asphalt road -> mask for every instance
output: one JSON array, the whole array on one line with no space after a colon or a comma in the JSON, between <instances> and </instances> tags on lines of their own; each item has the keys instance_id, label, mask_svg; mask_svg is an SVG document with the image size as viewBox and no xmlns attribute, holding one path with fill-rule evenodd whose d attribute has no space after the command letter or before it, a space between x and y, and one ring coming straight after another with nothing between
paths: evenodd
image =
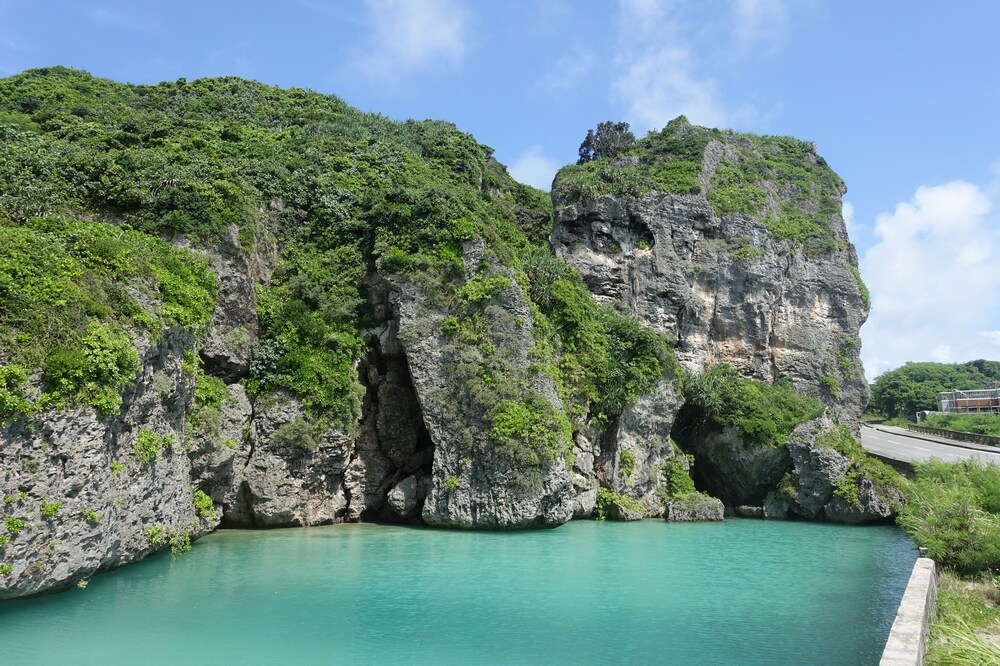
<instances>
[{"instance_id":1,"label":"asphalt road","mask_svg":"<svg viewBox=\"0 0 1000 666\"><path fill-rule=\"evenodd\" d=\"M945 443L938 438L923 435L919 438L875 429L862 425L861 432L862 445L870 452L901 461L926 460L933 457L945 461L953 461L973 458L977 458L984 462L1000 463L1000 452L990 452L966 448Z\"/></svg>"}]
</instances>

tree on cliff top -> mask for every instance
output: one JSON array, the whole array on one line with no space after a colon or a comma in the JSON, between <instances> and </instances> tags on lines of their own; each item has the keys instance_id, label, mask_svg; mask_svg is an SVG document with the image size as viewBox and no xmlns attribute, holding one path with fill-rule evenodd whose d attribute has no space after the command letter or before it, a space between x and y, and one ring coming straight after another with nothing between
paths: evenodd
<instances>
[{"instance_id":1,"label":"tree on cliff top","mask_svg":"<svg viewBox=\"0 0 1000 666\"><path fill-rule=\"evenodd\" d=\"M615 157L622 154L631 148L635 143L635 137L630 130L629 123L607 121L598 124L596 131L589 130L579 149L579 157L578 164L582 164L595 159Z\"/></svg>"}]
</instances>

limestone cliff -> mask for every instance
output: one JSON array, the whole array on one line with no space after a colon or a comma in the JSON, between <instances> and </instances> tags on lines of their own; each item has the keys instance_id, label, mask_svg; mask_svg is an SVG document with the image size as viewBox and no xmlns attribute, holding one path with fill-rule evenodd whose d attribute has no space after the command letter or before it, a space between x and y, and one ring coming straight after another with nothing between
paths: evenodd
<instances>
[{"instance_id":1,"label":"limestone cliff","mask_svg":"<svg viewBox=\"0 0 1000 666\"><path fill-rule=\"evenodd\" d=\"M543 194L514 182L485 146L445 122L395 122L351 109L335 98L223 78L132 87L55 67L0 80L0 110L19 124L0 124L0 459L4 472L0 564L0 599L58 589L166 548L181 552L197 537L219 526L268 528L376 520L483 529L554 527L574 517L720 519L720 500L774 517L798 516L855 522L886 518L894 497L851 446L850 437L812 407L854 427L866 397L856 333L868 310L838 206L843 186L807 143L732 135L676 121L625 156L565 168L554 187L555 222ZM798 392L822 401L798 404L775 432L766 429L771 417L740 405L728 411L690 387L720 362L734 366L747 386L730 377L725 402L754 404L755 386L787 382L782 401ZM192 151L189 163L164 156L164 136Z\"/></svg>"}]
</instances>

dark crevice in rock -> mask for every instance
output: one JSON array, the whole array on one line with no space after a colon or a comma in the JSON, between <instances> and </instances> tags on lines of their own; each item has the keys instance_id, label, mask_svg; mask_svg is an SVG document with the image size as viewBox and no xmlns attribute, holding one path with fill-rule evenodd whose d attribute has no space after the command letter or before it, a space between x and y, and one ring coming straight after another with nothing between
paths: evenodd
<instances>
[{"instance_id":1,"label":"dark crevice in rock","mask_svg":"<svg viewBox=\"0 0 1000 666\"><path fill-rule=\"evenodd\" d=\"M366 389L358 443L348 467L364 470L363 498L352 497L348 486L348 506L361 504L361 511L354 510L359 519L368 522L419 522L431 472L433 456L433 443L425 424L405 353L400 349L385 349L379 337L373 336L368 340L369 350L359 365L359 378Z\"/></svg>"}]
</instances>

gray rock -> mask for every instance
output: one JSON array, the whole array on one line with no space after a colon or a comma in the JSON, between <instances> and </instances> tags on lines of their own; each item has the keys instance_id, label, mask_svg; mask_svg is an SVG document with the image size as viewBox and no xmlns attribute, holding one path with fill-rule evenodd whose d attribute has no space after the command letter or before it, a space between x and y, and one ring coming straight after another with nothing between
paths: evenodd
<instances>
[{"instance_id":1,"label":"gray rock","mask_svg":"<svg viewBox=\"0 0 1000 666\"><path fill-rule=\"evenodd\" d=\"M675 455L675 448L670 436L676 414L682 401L672 378L660 382L655 391L640 398L635 405L627 408L602 439L610 443L598 462L601 467L601 476L614 492L638 499L645 508L645 517L660 517L663 512L663 502L660 495L663 484L663 465Z\"/></svg>"},{"instance_id":2,"label":"gray rock","mask_svg":"<svg viewBox=\"0 0 1000 666\"><path fill-rule=\"evenodd\" d=\"M606 519L613 521L617 521L628 522L644 519L644 513L633 509L617 501L613 501L608 505Z\"/></svg>"},{"instance_id":3,"label":"gray rock","mask_svg":"<svg viewBox=\"0 0 1000 666\"><path fill-rule=\"evenodd\" d=\"M219 516L203 519L194 513L189 461L184 452L184 417L193 386L180 368L182 352L194 341L180 328L171 328L154 344L140 338L137 344L142 366L134 384L125 391L119 415L106 419L90 408L52 409L4 426L0 440L0 464L3 470L4 517L24 521L24 527L17 536L7 531L9 542L4 549L4 563L12 566L10 573L0 577L0 598L9 598L64 588L95 573L131 563L187 537L195 539L218 525ZM144 462L134 453L133 446L143 429L169 439L154 461Z\"/></svg>"},{"instance_id":4,"label":"gray rock","mask_svg":"<svg viewBox=\"0 0 1000 666\"><path fill-rule=\"evenodd\" d=\"M757 519L765 517L765 512L763 506L752 506L742 505L734 508L734 515L745 518L752 518Z\"/></svg>"},{"instance_id":5,"label":"gray rock","mask_svg":"<svg viewBox=\"0 0 1000 666\"><path fill-rule=\"evenodd\" d=\"M462 354L476 354L474 349L450 346L440 333L443 314L428 303L421 289L400 276L394 278L397 288L392 295L392 309L399 323L399 338L406 352L415 391L434 452L430 486L422 512L423 521L434 526L499 529L555 526L566 522L573 515L575 494L572 477L563 457L527 465L511 458L487 440L490 426L474 397L467 394L456 369ZM514 281L484 309L483 315L491 322L490 331L496 351L506 368L525 373L521 378L556 409L563 409L551 378L526 374L531 366L529 354L534 345L530 306ZM477 244L469 244L466 254L476 251ZM466 257L470 266L479 263Z\"/></svg>"},{"instance_id":6,"label":"gray rock","mask_svg":"<svg viewBox=\"0 0 1000 666\"><path fill-rule=\"evenodd\" d=\"M392 510L399 518L404 519L408 518L414 514L418 507L420 499L419 492L420 488L416 477L413 474L398 483L389 493L387 497L387 502Z\"/></svg>"},{"instance_id":7,"label":"gray rock","mask_svg":"<svg viewBox=\"0 0 1000 666\"><path fill-rule=\"evenodd\" d=\"M669 500L666 504L664 515L665 520L672 522L697 522L724 521L724 506L722 500L700 493L692 493L683 497Z\"/></svg>"},{"instance_id":8,"label":"gray rock","mask_svg":"<svg viewBox=\"0 0 1000 666\"><path fill-rule=\"evenodd\" d=\"M745 215L715 216L703 195L672 196L655 192L640 198L603 196L579 200L556 188L552 195L556 213L551 242L558 255L580 270L595 299L618 303L654 329L678 340L675 352L687 371L700 372L708 365L727 361L747 376L770 382L787 379L801 392L817 396L828 405L837 419L856 428L869 394L862 370L857 332L868 314L852 271L858 262L841 219L834 220L836 249L811 257L772 236L761 220ZM727 148L715 141L706 152L704 178L710 177L712 155L718 160ZM840 382L835 396L824 385L824 376ZM754 251L741 259L734 258L739 247L751 247Z\"/></svg>"},{"instance_id":9,"label":"gray rock","mask_svg":"<svg viewBox=\"0 0 1000 666\"><path fill-rule=\"evenodd\" d=\"M720 427L707 422L683 441L686 447L696 458L695 473L709 492L717 496L727 505L732 506L760 504L780 481L791 465L790 455L786 447L749 446L744 443L738 431L731 427Z\"/></svg>"}]
</instances>

